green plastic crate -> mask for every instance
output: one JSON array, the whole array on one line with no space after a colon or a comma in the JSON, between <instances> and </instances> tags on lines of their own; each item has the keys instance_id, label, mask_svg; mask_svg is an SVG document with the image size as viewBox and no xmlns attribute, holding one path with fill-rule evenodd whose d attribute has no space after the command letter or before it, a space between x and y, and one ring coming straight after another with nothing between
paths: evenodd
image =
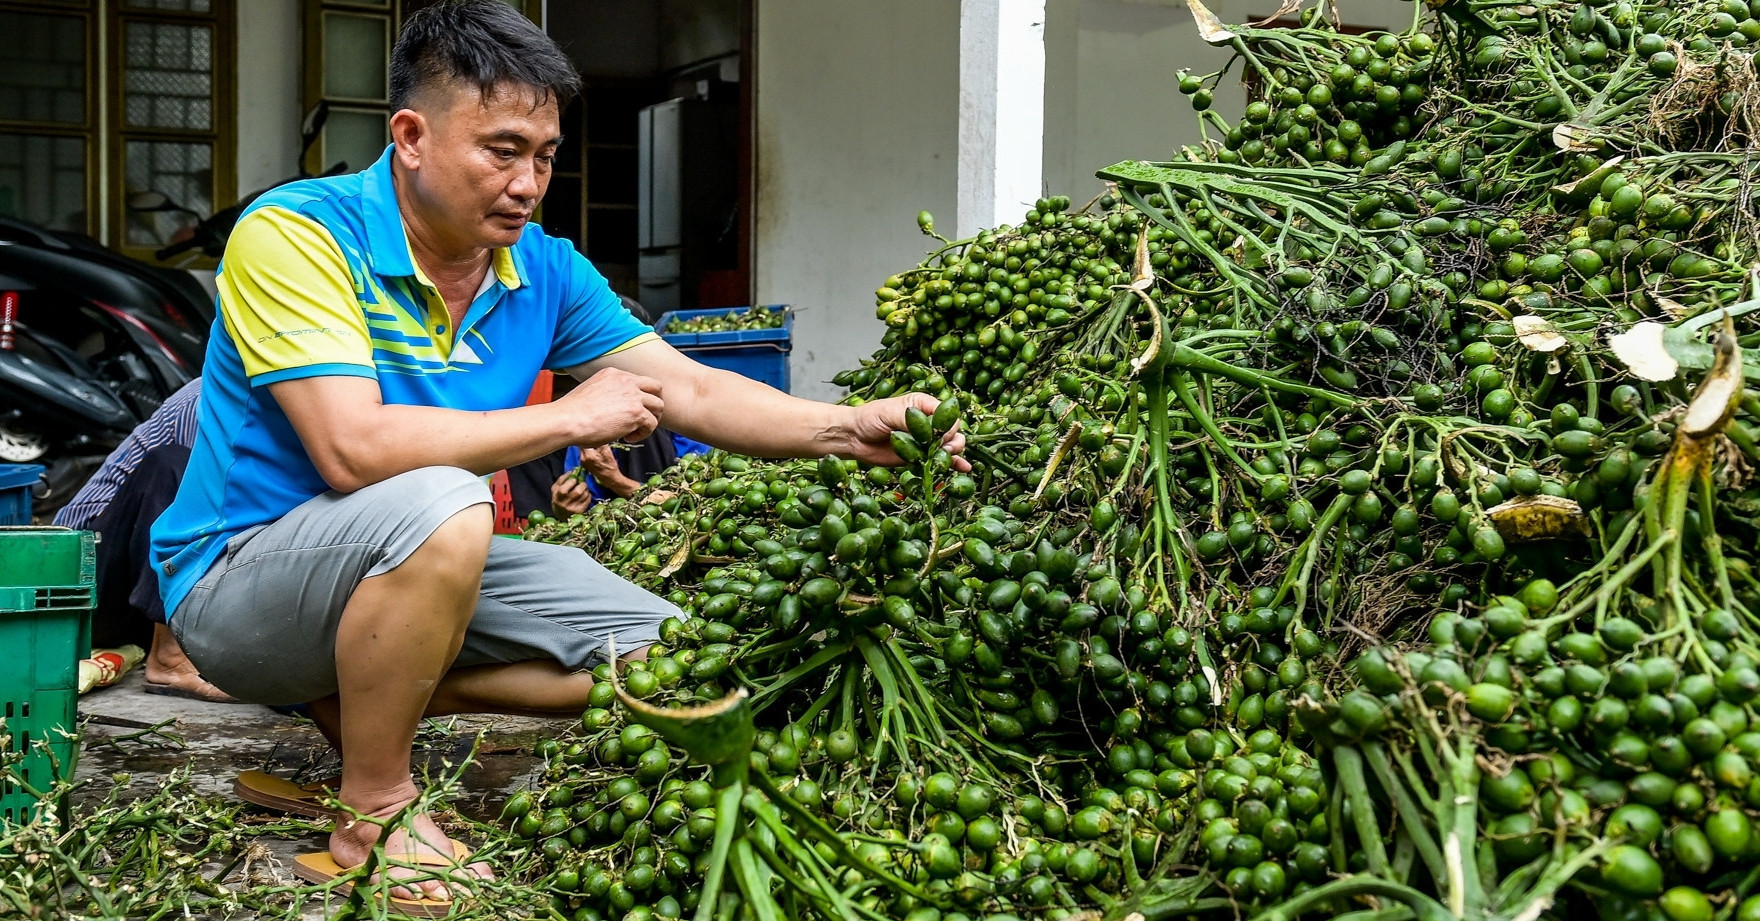
<instances>
[{"instance_id":1,"label":"green plastic crate","mask_svg":"<svg viewBox=\"0 0 1760 921\"><path fill-rule=\"evenodd\" d=\"M95 600L95 536L91 532L49 527L0 527L0 653L7 663L0 671L0 749L11 759L22 750L25 759L13 770L30 787L46 791L57 779L71 776L79 749L70 736L76 727L78 661L90 654L91 615ZM0 778L0 823L28 821L39 802L11 776Z\"/></svg>"}]
</instances>

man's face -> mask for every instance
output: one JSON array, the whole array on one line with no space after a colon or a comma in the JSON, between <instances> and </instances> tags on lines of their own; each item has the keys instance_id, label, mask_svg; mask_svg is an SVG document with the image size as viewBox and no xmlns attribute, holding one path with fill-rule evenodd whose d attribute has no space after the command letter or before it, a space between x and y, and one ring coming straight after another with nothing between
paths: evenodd
<instances>
[{"instance_id":1,"label":"man's face","mask_svg":"<svg viewBox=\"0 0 1760 921\"><path fill-rule=\"evenodd\" d=\"M426 121L427 131L420 143L421 154L413 188L433 228L457 246L497 248L515 244L546 191L560 137L559 108L553 96L538 104L539 93L531 88L502 87L486 98L470 85L431 89L415 105Z\"/></svg>"}]
</instances>

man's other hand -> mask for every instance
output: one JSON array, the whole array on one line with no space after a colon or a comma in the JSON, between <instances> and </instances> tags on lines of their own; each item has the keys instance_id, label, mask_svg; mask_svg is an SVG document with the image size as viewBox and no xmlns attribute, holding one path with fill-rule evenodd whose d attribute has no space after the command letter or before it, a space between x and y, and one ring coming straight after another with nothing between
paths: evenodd
<instances>
[{"instance_id":1,"label":"man's other hand","mask_svg":"<svg viewBox=\"0 0 1760 921\"><path fill-rule=\"evenodd\" d=\"M581 449L581 467L604 489L620 497L629 498L641 488L641 483L625 475L621 469L613 449L607 445Z\"/></svg>"},{"instance_id":2,"label":"man's other hand","mask_svg":"<svg viewBox=\"0 0 1760 921\"><path fill-rule=\"evenodd\" d=\"M591 490L581 478L569 470L556 480L551 489L552 510L555 517L565 519L573 515L586 512L592 503L593 497Z\"/></svg>"},{"instance_id":3,"label":"man's other hand","mask_svg":"<svg viewBox=\"0 0 1760 921\"><path fill-rule=\"evenodd\" d=\"M617 441L638 443L646 438L658 427L664 408L660 381L614 368L607 368L599 371L557 401L557 405L566 406L577 421L578 437L574 439L577 444L605 445Z\"/></svg>"},{"instance_id":4,"label":"man's other hand","mask_svg":"<svg viewBox=\"0 0 1760 921\"><path fill-rule=\"evenodd\" d=\"M597 447L581 449L580 465L589 474L598 479L622 474L614 452L608 444Z\"/></svg>"},{"instance_id":5,"label":"man's other hand","mask_svg":"<svg viewBox=\"0 0 1760 921\"><path fill-rule=\"evenodd\" d=\"M932 416L941 402L926 393L913 392L870 402L851 408L853 418L848 424L849 447L839 453L866 463L889 466L901 465L903 461L892 448L890 439L892 431L907 431L906 409L912 407ZM941 447L953 455L953 467L963 471L971 469L970 463L961 456L965 447L966 439L961 426L957 424L942 436Z\"/></svg>"}]
</instances>

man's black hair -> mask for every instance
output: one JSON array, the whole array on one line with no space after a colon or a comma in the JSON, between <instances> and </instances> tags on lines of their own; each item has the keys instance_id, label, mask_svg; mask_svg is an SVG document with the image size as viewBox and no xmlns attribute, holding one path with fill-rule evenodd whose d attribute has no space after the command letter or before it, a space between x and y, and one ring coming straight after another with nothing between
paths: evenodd
<instances>
[{"instance_id":1,"label":"man's black hair","mask_svg":"<svg viewBox=\"0 0 1760 921\"><path fill-rule=\"evenodd\" d=\"M503 83L534 89L564 108L579 90L580 78L571 61L545 33L523 15L498 0L442 0L411 15L402 28L392 53L389 73L390 107L393 112L409 107L417 92L455 82L475 86L486 99Z\"/></svg>"}]
</instances>

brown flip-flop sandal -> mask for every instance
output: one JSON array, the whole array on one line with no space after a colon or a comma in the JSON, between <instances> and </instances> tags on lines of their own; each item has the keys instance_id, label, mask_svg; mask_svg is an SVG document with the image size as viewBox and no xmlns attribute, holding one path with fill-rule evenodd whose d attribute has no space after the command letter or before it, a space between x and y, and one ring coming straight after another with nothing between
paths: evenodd
<instances>
[{"instance_id":1,"label":"brown flip-flop sandal","mask_svg":"<svg viewBox=\"0 0 1760 921\"><path fill-rule=\"evenodd\" d=\"M245 702L215 688L219 696L213 696L194 690L166 683L147 681L143 684L144 693L213 703L236 704Z\"/></svg>"},{"instance_id":2,"label":"brown flip-flop sandal","mask_svg":"<svg viewBox=\"0 0 1760 921\"><path fill-rule=\"evenodd\" d=\"M293 871L295 875L308 882L324 884L333 882L352 871L337 864L328 851L298 855L294 860ZM461 900L405 899L387 896L385 905L393 913L420 918L442 918L451 915ZM469 848L457 841L452 841L455 855L452 861L438 855L420 854L394 861L387 860L386 865L392 867L415 868L426 867L463 869L472 854ZM335 892L345 898L352 892L353 884L345 882L336 886Z\"/></svg>"},{"instance_id":3,"label":"brown flip-flop sandal","mask_svg":"<svg viewBox=\"0 0 1760 921\"><path fill-rule=\"evenodd\" d=\"M319 819L332 819L335 813L321 805L324 798L335 795L341 784L339 775L302 784L276 777L262 771L252 770L243 772L236 777L233 787L234 795L247 802L273 810Z\"/></svg>"}]
</instances>

